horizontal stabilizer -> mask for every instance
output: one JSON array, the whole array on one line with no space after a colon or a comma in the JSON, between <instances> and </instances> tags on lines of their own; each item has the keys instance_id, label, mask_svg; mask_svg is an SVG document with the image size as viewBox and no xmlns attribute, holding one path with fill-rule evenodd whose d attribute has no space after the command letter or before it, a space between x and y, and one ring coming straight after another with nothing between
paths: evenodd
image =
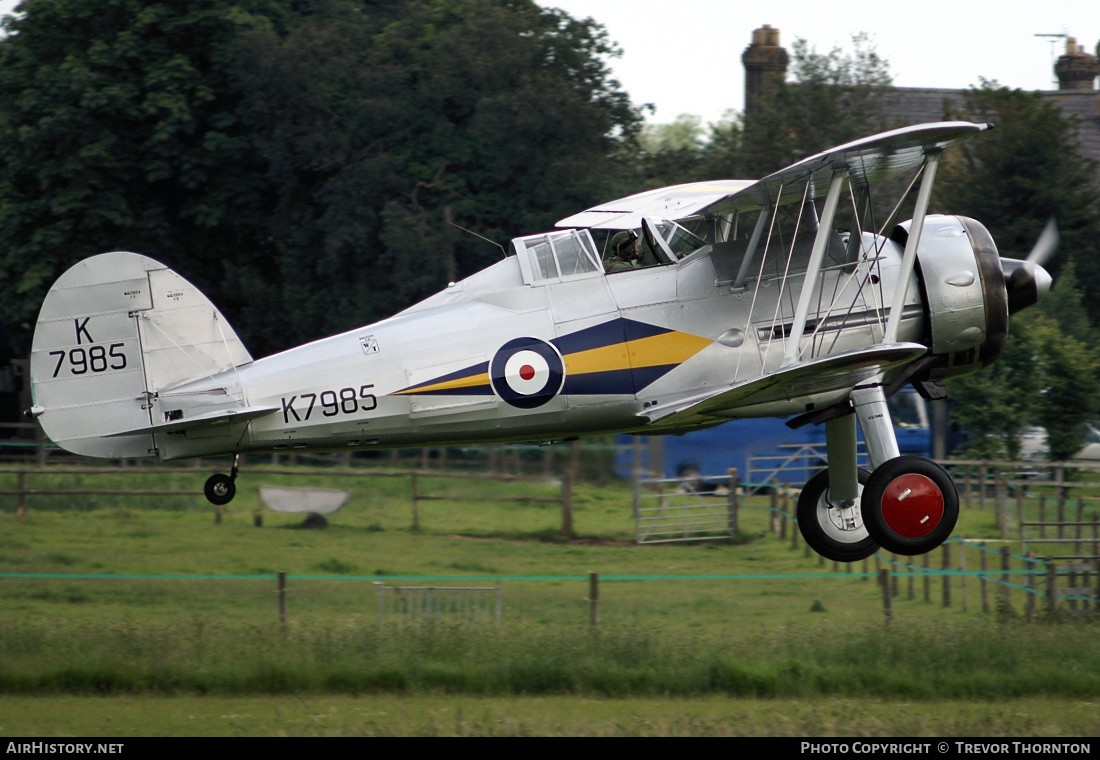
<instances>
[{"instance_id":1,"label":"horizontal stabilizer","mask_svg":"<svg viewBox=\"0 0 1100 760\"><path fill-rule=\"evenodd\" d=\"M881 374L890 375L927 352L927 346L913 343L896 343L859 349L827 356L798 364L731 387L676 399L650 408L643 415L653 426L677 428L703 422L706 418L752 416L751 408L790 400L816 397L824 399L832 395L844 395L857 385Z\"/></svg>"},{"instance_id":2,"label":"horizontal stabilizer","mask_svg":"<svg viewBox=\"0 0 1100 760\"><path fill-rule=\"evenodd\" d=\"M150 426L141 427L126 431L110 434L104 437L116 437L140 434L155 434L179 432L198 427L220 425L248 420L266 415L279 410L279 407L269 406L251 407L220 410Z\"/></svg>"}]
</instances>

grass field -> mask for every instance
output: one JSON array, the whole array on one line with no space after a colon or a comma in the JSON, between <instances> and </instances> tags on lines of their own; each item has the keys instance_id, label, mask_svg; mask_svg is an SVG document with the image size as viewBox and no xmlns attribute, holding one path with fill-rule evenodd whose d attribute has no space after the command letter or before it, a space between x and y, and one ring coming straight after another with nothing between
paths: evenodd
<instances>
[{"instance_id":1,"label":"grass field","mask_svg":"<svg viewBox=\"0 0 1100 760\"><path fill-rule=\"evenodd\" d=\"M738 541L635 546L628 484L580 485L575 492L573 540L562 538L557 504L493 500L518 496L555 497L556 484L420 479L420 492L447 497L420 504L420 530L412 531L408 478L342 478L320 469L282 476L256 467L239 480L239 494L218 525L202 497L32 497L25 519L16 518L13 496L0 505L0 646L0 732L9 735L453 734L742 735L1095 735L1099 728L1100 652L1092 619L1024 615L1024 591L988 588L985 609L978 579L951 576L951 606L943 606L941 577L912 584L902 574L890 624L884 622L882 591L871 575L891 558L836 569L773 535L764 498L747 499ZM407 585L501 585L502 618L472 622L452 613L429 623L390 616L379 625L377 581ZM259 483L348 488L353 496L325 529L302 529L300 516L265 513L263 528L253 524ZM49 480L49 488L150 488L197 492L206 473L74 475ZM956 534L995 542L998 531L991 511L965 510ZM600 573L598 628L589 627L588 575ZM288 572L285 627L281 624L274 574Z\"/></svg>"}]
</instances>

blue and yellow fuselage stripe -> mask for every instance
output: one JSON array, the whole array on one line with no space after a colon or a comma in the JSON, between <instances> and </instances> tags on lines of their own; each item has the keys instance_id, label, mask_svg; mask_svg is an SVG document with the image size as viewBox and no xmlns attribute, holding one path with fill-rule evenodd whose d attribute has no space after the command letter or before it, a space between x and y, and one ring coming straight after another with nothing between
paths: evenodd
<instances>
[{"instance_id":1,"label":"blue and yellow fuselage stripe","mask_svg":"<svg viewBox=\"0 0 1100 760\"><path fill-rule=\"evenodd\" d=\"M706 338L624 318L618 318L550 341L562 355L565 368L565 381L562 392L573 395L635 394L692 357L712 342ZM488 395L493 393L489 375L489 362L480 362L471 366L403 389L394 395Z\"/></svg>"}]
</instances>

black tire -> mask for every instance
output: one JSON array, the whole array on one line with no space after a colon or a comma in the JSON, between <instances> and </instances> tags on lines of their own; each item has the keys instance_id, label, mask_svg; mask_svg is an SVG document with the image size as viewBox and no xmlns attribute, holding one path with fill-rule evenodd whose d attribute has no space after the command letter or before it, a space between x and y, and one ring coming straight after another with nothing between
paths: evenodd
<instances>
[{"instance_id":1,"label":"black tire","mask_svg":"<svg viewBox=\"0 0 1100 760\"><path fill-rule=\"evenodd\" d=\"M854 562L867 558L876 552L879 546L864 528L859 503L853 508L854 512L843 514L829 502L829 481L828 470L822 470L809 480L800 494L797 507L797 518L799 529L808 545L825 558L840 562ZM867 470L860 468L858 472L858 483L864 487L871 475Z\"/></svg>"},{"instance_id":2,"label":"black tire","mask_svg":"<svg viewBox=\"0 0 1100 760\"><path fill-rule=\"evenodd\" d=\"M904 455L881 464L872 474L864 489L862 502L864 522L871 536L886 550L908 556L923 554L933 550L949 538L956 525L959 513L959 501L956 487L949 474L932 460L912 455Z\"/></svg>"},{"instance_id":3,"label":"black tire","mask_svg":"<svg viewBox=\"0 0 1100 760\"><path fill-rule=\"evenodd\" d=\"M235 481L229 476L221 473L217 473L209 477L204 486L204 493L209 502L219 506L227 504L235 497Z\"/></svg>"}]
</instances>

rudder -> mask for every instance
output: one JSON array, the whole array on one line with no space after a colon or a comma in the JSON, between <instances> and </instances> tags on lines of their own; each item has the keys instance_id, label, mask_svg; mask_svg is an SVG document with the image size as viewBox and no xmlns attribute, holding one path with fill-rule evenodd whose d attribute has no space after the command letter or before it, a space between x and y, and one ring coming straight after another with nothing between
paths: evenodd
<instances>
[{"instance_id":1,"label":"rudder","mask_svg":"<svg viewBox=\"0 0 1100 760\"><path fill-rule=\"evenodd\" d=\"M157 422L156 396L162 390L252 361L250 355L214 305L185 279L152 258L129 252L112 252L85 259L67 270L54 284L43 303L34 334L31 359L32 409L47 436L61 447L81 455L111 458L132 458L158 455L153 427Z\"/></svg>"}]
</instances>

